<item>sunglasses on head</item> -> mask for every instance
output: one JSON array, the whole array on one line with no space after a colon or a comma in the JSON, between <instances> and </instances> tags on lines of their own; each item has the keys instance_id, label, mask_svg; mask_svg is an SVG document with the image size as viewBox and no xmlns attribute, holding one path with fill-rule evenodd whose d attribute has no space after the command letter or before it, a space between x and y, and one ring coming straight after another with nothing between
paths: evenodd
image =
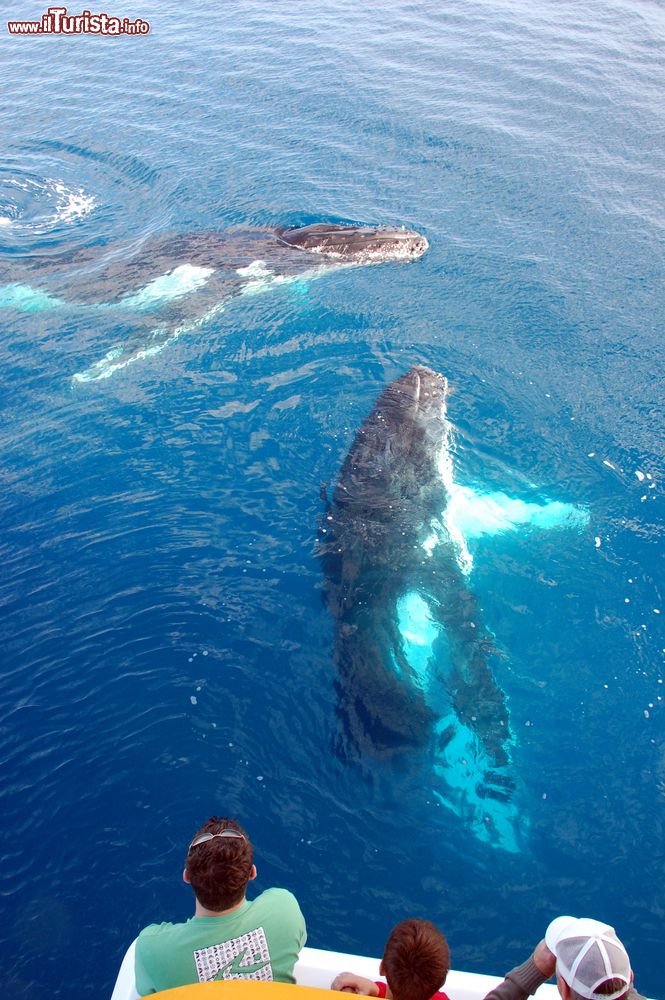
<instances>
[{"instance_id":1,"label":"sunglasses on head","mask_svg":"<svg viewBox=\"0 0 665 1000\"><path fill-rule=\"evenodd\" d=\"M246 840L245 835L237 831L230 829L225 829L220 832L216 833L207 832L195 837L188 847L188 852L192 850L195 847L208 842L215 838L228 839L239 839Z\"/></svg>"}]
</instances>

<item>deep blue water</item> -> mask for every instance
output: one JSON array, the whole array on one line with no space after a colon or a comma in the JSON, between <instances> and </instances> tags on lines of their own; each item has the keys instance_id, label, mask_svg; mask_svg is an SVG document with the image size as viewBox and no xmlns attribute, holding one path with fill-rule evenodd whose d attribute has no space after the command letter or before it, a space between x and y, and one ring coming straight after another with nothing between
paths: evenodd
<instances>
[{"instance_id":1,"label":"deep blue water","mask_svg":"<svg viewBox=\"0 0 665 1000\"><path fill-rule=\"evenodd\" d=\"M151 233L329 221L404 224L427 234L431 251L417 263L340 271L318 281L231 303L211 323L105 381L72 388L71 377L132 332L109 317L74 309L52 313L1 311L0 807L2 811L0 991L7 998L108 996L123 950L144 923L189 916L192 897L179 880L187 837L212 812L238 816L255 839L260 888L283 884L298 894L314 946L378 954L391 926L405 915L428 916L449 935L455 968L500 973L522 960L555 914L592 915L613 923L630 951L641 992L661 996L665 895L665 785L662 543L665 110L665 11L651 0L352 3L348 0L184 4L129 2L107 13L145 18L153 28L147 38L1 37L3 161L0 170L0 261L113 242L130 252ZM478 546L472 585L502 652L496 678L509 700L526 845L518 855L483 845L433 799L421 761L348 763L339 755L332 622L322 603L316 544L321 482L333 483L355 432L384 387L417 361L449 376L459 475L522 496L533 490L589 508L585 531L510 534ZM38 18L46 7L12 1L3 18Z\"/></svg>"}]
</instances>

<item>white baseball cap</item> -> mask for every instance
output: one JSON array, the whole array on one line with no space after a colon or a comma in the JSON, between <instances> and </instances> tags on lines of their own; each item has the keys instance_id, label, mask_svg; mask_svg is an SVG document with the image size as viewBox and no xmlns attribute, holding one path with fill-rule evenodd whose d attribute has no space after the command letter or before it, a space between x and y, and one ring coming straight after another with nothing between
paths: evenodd
<instances>
[{"instance_id":1,"label":"white baseball cap","mask_svg":"<svg viewBox=\"0 0 665 1000\"><path fill-rule=\"evenodd\" d=\"M552 921L548 927L545 936L546 945L557 959L557 974L561 976L572 990L588 1000L613 1000L624 995L630 987L632 980L630 962L626 951L612 927L591 918L576 918L569 916L561 916ZM600 994L594 991L603 983L610 979L618 980L618 986L613 992Z\"/></svg>"}]
</instances>

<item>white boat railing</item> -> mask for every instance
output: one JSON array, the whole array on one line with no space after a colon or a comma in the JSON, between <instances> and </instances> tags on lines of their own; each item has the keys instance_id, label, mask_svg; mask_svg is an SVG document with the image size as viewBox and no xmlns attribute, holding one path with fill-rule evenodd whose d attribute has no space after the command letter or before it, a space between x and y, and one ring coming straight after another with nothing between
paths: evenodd
<instances>
[{"instance_id":1,"label":"white boat railing","mask_svg":"<svg viewBox=\"0 0 665 1000\"><path fill-rule=\"evenodd\" d=\"M380 979L379 970L380 960L372 958L306 947L302 951L295 968L295 976L298 984L329 990L332 981L340 972L350 971L375 980ZM452 1000L482 1000L491 989L503 980L503 976L494 976L450 970L446 980L445 991ZM125 954L112 995L111 1000L138 1000L135 982L134 967L135 940ZM546 984L538 989L535 996L538 1000L559 1000L558 991L554 985Z\"/></svg>"}]
</instances>

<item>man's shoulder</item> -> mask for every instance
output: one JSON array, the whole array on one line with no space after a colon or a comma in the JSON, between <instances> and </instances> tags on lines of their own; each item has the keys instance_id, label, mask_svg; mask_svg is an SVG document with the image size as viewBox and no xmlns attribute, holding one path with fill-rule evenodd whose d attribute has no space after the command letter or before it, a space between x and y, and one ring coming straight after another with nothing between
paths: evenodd
<instances>
[{"instance_id":1,"label":"man's shoulder","mask_svg":"<svg viewBox=\"0 0 665 1000\"><path fill-rule=\"evenodd\" d=\"M173 933L178 933L180 929L187 925L184 923L179 923L163 922L148 925L141 930L137 938L137 946L150 940L167 936Z\"/></svg>"},{"instance_id":2,"label":"man's shoulder","mask_svg":"<svg viewBox=\"0 0 665 1000\"><path fill-rule=\"evenodd\" d=\"M271 888L266 890L250 902L249 910L253 919L286 920L291 927L295 924L304 924L304 918L296 897L288 890L281 888Z\"/></svg>"},{"instance_id":3,"label":"man's shoulder","mask_svg":"<svg viewBox=\"0 0 665 1000\"><path fill-rule=\"evenodd\" d=\"M295 896L289 890L281 888L274 887L265 890L258 896L250 902L250 906L261 907L268 907L276 910L291 911L295 912L300 910L298 902Z\"/></svg>"},{"instance_id":4,"label":"man's shoulder","mask_svg":"<svg viewBox=\"0 0 665 1000\"><path fill-rule=\"evenodd\" d=\"M296 901L296 897L291 891L284 888L272 887L263 891L258 898L264 898L289 900Z\"/></svg>"}]
</instances>

